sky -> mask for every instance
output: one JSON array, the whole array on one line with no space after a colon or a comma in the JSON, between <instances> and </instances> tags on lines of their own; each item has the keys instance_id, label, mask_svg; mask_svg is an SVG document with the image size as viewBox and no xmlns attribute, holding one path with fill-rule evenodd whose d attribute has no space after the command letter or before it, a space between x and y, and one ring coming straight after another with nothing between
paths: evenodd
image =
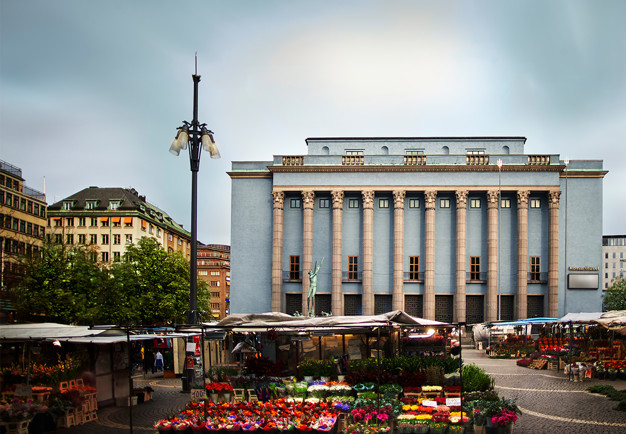
<instances>
[{"instance_id":1,"label":"sky","mask_svg":"<svg viewBox=\"0 0 626 434\"><path fill-rule=\"evenodd\" d=\"M241 0L217 1L108 0L104 2L77 0L0 0L0 159L21 168L27 186L46 193L49 205L89 186L134 188L190 231L191 171L185 150L177 158L167 152L179 125L192 120L194 57L197 51L199 84L199 119L213 131L223 158L216 160L203 153L198 178L198 240L204 243L230 244L230 171L232 161L270 161L274 155L306 155L306 137L414 137L527 136L526 154L560 154L562 158L603 160L608 173L604 181L603 234L626 234L623 218L626 183L626 2L620 0L508 1Z\"/></svg>"}]
</instances>

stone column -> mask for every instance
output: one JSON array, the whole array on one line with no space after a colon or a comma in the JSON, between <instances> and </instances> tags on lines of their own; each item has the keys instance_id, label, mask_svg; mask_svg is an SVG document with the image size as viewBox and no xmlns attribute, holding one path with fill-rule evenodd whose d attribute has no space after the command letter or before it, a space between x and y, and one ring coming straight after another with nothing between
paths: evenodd
<instances>
[{"instance_id":1,"label":"stone column","mask_svg":"<svg viewBox=\"0 0 626 434\"><path fill-rule=\"evenodd\" d=\"M282 268L283 246L283 214L284 192L280 191L272 191L273 201L273 228L272 251L272 312L282 312Z\"/></svg>"},{"instance_id":2,"label":"stone column","mask_svg":"<svg viewBox=\"0 0 626 434\"><path fill-rule=\"evenodd\" d=\"M559 207L560 191L549 191L549 237L548 292L548 317L559 317L558 307L559 259Z\"/></svg>"},{"instance_id":3,"label":"stone column","mask_svg":"<svg viewBox=\"0 0 626 434\"><path fill-rule=\"evenodd\" d=\"M331 285L332 289L331 302L331 311L335 316L344 314L343 307L342 280L342 216L344 197L344 191L331 191L333 207L332 222L332 281Z\"/></svg>"},{"instance_id":4,"label":"stone column","mask_svg":"<svg viewBox=\"0 0 626 434\"><path fill-rule=\"evenodd\" d=\"M437 191L425 191L425 274L424 278L425 282L424 288L423 309L425 319L435 320L435 282L434 278L435 266L435 212Z\"/></svg>"},{"instance_id":5,"label":"stone column","mask_svg":"<svg viewBox=\"0 0 626 434\"><path fill-rule=\"evenodd\" d=\"M468 191L464 190L456 191L456 225L457 223L456 237L456 310L455 314L456 322L466 322L466 231L466 219Z\"/></svg>"},{"instance_id":6,"label":"stone column","mask_svg":"<svg viewBox=\"0 0 626 434\"><path fill-rule=\"evenodd\" d=\"M312 270L313 236L313 217L314 195L314 191L302 191L303 215L303 240L302 281L302 311L305 316L309 314L307 307L307 301L309 285L308 272Z\"/></svg>"},{"instance_id":7,"label":"stone column","mask_svg":"<svg viewBox=\"0 0 626 434\"><path fill-rule=\"evenodd\" d=\"M362 301L363 315L373 315L374 311L373 278L373 209L374 191L368 190L362 192L363 206L363 260L362 283Z\"/></svg>"},{"instance_id":8,"label":"stone column","mask_svg":"<svg viewBox=\"0 0 626 434\"><path fill-rule=\"evenodd\" d=\"M393 271L393 283L392 310L404 310L403 274L404 256L404 249L403 245L404 237L404 203L406 192L402 190L393 191L394 205L394 248Z\"/></svg>"},{"instance_id":9,"label":"stone column","mask_svg":"<svg viewBox=\"0 0 626 434\"><path fill-rule=\"evenodd\" d=\"M501 289L498 286L498 213L499 209L498 204L498 200L499 194L497 190L491 190L487 192L488 198L488 260L487 295L487 321L494 321L498 319L498 293Z\"/></svg>"},{"instance_id":10,"label":"stone column","mask_svg":"<svg viewBox=\"0 0 626 434\"><path fill-rule=\"evenodd\" d=\"M528 256L528 204L530 191L517 191L517 205L518 233L517 241L518 245L517 260L517 319L523 319L527 318L527 288Z\"/></svg>"}]
</instances>

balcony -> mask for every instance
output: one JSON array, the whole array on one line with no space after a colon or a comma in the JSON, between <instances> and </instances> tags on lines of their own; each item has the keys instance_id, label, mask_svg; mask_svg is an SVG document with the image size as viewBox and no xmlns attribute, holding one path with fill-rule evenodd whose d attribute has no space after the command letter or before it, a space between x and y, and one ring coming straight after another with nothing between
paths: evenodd
<instances>
[{"instance_id":1,"label":"balcony","mask_svg":"<svg viewBox=\"0 0 626 434\"><path fill-rule=\"evenodd\" d=\"M352 166L360 166L364 165L364 156L362 155L344 155L346 156L342 156L341 164L345 166L347 165Z\"/></svg>"},{"instance_id":2,"label":"balcony","mask_svg":"<svg viewBox=\"0 0 626 434\"><path fill-rule=\"evenodd\" d=\"M481 165L479 166L489 165L489 156L487 155L466 155L466 165L470 165L474 166Z\"/></svg>"},{"instance_id":3,"label":"balcony","mask_svg":"<svg viewBox=\"0 0 626 434\"><path fill-rule=\"evenodd\" d=\"M424 155L405 155L404 158L404 165L425 165L426 163L426 156Z\"/></svg>"}]
</instances>

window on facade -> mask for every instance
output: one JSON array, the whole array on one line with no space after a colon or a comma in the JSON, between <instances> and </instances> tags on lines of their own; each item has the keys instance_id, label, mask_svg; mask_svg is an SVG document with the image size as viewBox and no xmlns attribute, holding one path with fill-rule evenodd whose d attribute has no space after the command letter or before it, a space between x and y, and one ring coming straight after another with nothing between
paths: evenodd
<instances>
[{"instance_id":1,"label":"window on facade","mask_svg":"<svg viewBox=\"0 0 626 434\"><path fill-rule=\"evenodd\" d=\"M113 261L116 262L120 262L121 258L121 256L120 252L113 252Z\"/></svg>"},{"instance_id":2,"label":"window on facade","mask_svg":"<svg viewBox=\"0 0 626 434\"><path fill-rule=\"evenodd\" d=\"M35 215L39 215L40 212L40 208L39 204L35 203L34 205L34 209L33 214Z\"/></svg>"},{"instance_id":3,"label":"window on facade","mask_svg":"<svg viewBox=\"0 0 626 434\"><path fill-rule=\"evenodd\" d=\"M93 217L91 218L90 219L90 226L95 227L97 226L97 218Z\"/></svg>"},{"instance_id":4,"label":"window on facade","mask_svg":"<svg viewBox=\"0 0 626 434\"><path fill-rule=\"evenodd\" d=\"M440 208L450 208L450 200L448 199L442 199L444 198L440 199Z\"/></svg>"},{"instance_id":5,"label":"window on facade","mask_svg":"<svg viewBox=\"0 0 626 434\"><path fill-rule=\"evenodd\" d=\"M359 208L359 200L357 199L350 199L349 198L348 203L349 208Z\"/></svg>"},{"instance_id":6,"label":"window on facade","mask_svg":"<svg viewBox=\"0 0 626 434\"><path fill-rule=\"evenodd\" d=\"M329 208L330 206L330 200L328 199L319 199L319 208Z\"/></svg>"},{"instance_id":7,"label":"window on facade","mask_svg":"<svg viewBox=\"0 0 626 434\"><path fill-rule=\"evenodd\" d=\"M410 256L409 259L409 280L419 280L419 256Z\"/></svg>"},{"instance_id":8,"label":"window on facade","mask_svg":"<svg viewBox=\"0 0 626 434\"><path fill-rule=\"evenodd\" d=\"M73 244L74 240L74 238L73 234L66 234L66 244Z\"/></svg>"},{"instance_id":9,"label":"window on facade","mask_svg":"<svg viewBox=\"0 0 626 434\"><path fill-rule=\"evenodd\" d=\"M101 220L101 226L104 227L109 227L109 218L107 217L102 217Z\"/></svg>"},{"instance_id":10,"label":"window on facade","mask_svg":"<svg viewBox=\"0 0 626 434\"><path fill-rule=\"evenodd\" d=\"M168 234L168 241L169 241L171 242L173 238L172 234Z\"/></svg>"},{"instance_id":11,"label":"window on facade","mask_svg":"<svg viewBox=\"0 0 626 434\"><path fill-rule=\"evenodd\" d=\"M346 150L346 155L364 155L364 151L362 150Z\"/></svg>"},{"instance_id":12,"label":"window on facade","mask_svg":"<svg viewBox=\"0 0 626 434\"><path fill-rule=\"evenodd\" d=\"M61 218L54 218L54 226L56 227L60 227L62 226L62 222Z\"/></svg>"},{"instance_id":13,"label":"window on facade","mask_svg":"<svg viewBox=\"0 0 626 434\"><path fill-rule=\"evenodd\" d=\"M20 203L20 208L22 211L26 211L26 204L27 202L25 198L21 198Z\"/></svg>"},{"instance_id":14,"label":"window on facade","mask_svg":"<svg viewBox=\"0 0 626 434\"><path fill-rule=\"evenodd\" d=\"M541 208L541 200L539 199L530 199L530 208Z\"/></svg>"},{"instance_id":15,"label":"window on facade","mask_svg":"<svg viewBox=\"0 0 626 434\"><path fill-rule=\"evenodd\" d=\"M55 234L55 243L57 244L61 244L63 242L62 235L63 234Z\"/></svg>"},{"instance_id":16,"label":"window on facade","mask_svg":"<svg viewBox=\"0 0 626 434\"><path fill-rule=\"evenodd\" d=\"M530 259L530 280L533 281L539 281L540 279L540 274L541 264L540 257L538 256L531 256Z\"/></svg>"},{"instance_id":17,"label":"window on facade","mask_svg":"<svg viewBox=\"0 0 626 434\"><path fill-rule=\"evenodd\" d=\"M82 227L86 226L86 218L84 217L79 217L78 222L78 226L82 226Z\"/></svg>"},{"instance_id":18,"label":"window on facade","mask_svg":"<svg viewBox=\"0 0 626 434\"><path fill-rule=\"evenodd\" d=\"M290 256L290 266L289 279L292 280L297 280L301 279L300 272L300 256Z\"/></svg>"},{"instance_id":19,"label":"window on facade","mask_svg":"<svg viewBox=\"0 0 626 434\"><path fill-rule=\"evenodd\" d=\"M379 208L389 208L389 200L387 199L379 199Z\"/></svg>"},{"instance_id":20,"label":"window on facade","mask_svg":"<svg viewBox=\"0 0 626 434\"><path fill-rule=\"evenodd\" d=\"M106 245L110 244L109 243L109 235L107 234L102 234L101 237L101 244Z\"/></svg>"},{"instance_id":21,"label":"window on facade","mask_svg":"<svg viewBox=\"0 0 626 434\"><path fill-rule=\"evenodd\" d=\"M97 201L93 200L88 200L87 199L85 208L89 210L91 210L95 209L97 205Z\"/></svg>"},{"instance_id":22,"label":"window on facade","mask_svg":"<svg viewBox=\"0 0 626 434\"><path fill-rule=\"evenodd\" d=\"M480 257L473 256L471 257L470 258L470 280L480 280Z\"/></svg>"},{"instance_id":23,"label":"window on facade","mask_svg":"<svg viewBox=\"0 0 626 434\"><path fill-rule=\"evenodd\" d=\"M119 234L114 234L113 237L113 243L114 245L118 245L121 244L121 235Z\"/></svg>"},{"instance_id":24,"label":"window on facade","mask_svg":"<svg viewBox=\"0 0 626 434\"><path fill-rule=\"evenodd\" d=\"M118 201L110 201L109 204L109 209L112 210L117 210L119 207L120 202Z\"/></svg>"},{"instance_id":25,"label":"window on facade","mask_svg":"<svg viewBox=\"0 0 626 434\"><path fill-rule=\"evenodd\" d=\"M349 256L348 259L348 279L351 280L358 280L358 273L359 269L358 264L358 256Z\"/></svg>"},{"instance_id":26,"label":"window on facade","mask_svg":"<svg viewBox=\"0 0 626 434\"><path fill-rule=\"evenodd\" d=\"M290 201L290 207L293 208L301 208L301 200L296 198L292 198Z\"/></svg>"},{"instance_id":27,"label":"window on facade","mask_svg":"<svg viewBox=\"0 0 626 434\"><path fill-rule=\"evenodd\" d=\"M419 199L409 199L409 208L418 208L420 207L420 203Z\"/></svg>"},{"instance_id":28,"label":"window on facade","mask_svg":"<svg viewBox=\"0 0 626 434\"><path fill-rule=\"evenodd\" d=\"M13 197L11 193L6 193L6 197L5 202L8 206L12 206L12 197Z\"/></svg>"},{"instance_id":29,"label":"window on facade","mask_svg":"<svg viewBox=\"0 0 626 434\"><path fill-rule=\"evenodd\" d=\"M405 149L405 154L408 155L424 155L424 150L411 149L407 149L406 151Z\"/></svg>"},{"instance_id":30,"label":"window on facade","mask_svg":"<svg viewBox=\"0 0 626 434\"><path fill-rule=\"evenodd\" d=\"M132 244L133 240L132 239L132 234L126 234L125 237L125 243L128 244Z\"/></svg>"},{"instance_id":31,"label":"window on facade","mask_svg":"<svg viewBox=\"0 0 626 434\"><path fill-rule=\"evenodd\" d=\"M509 208L511 207L511 203L510 199L501 199L500 204L501 202L501 208Z\"/></svg>"},{"instance_id":32,"label":"window on facade","mask_svg":"<svg viewBox=\"0 0 626 434\"><path fill-rule=\"evenodd\" d=\"M109 253L107 252L102 252L102 256L101 257L103 262L108 262L109 260Z\"/></svg>"},{"instance_id":33,"label":"window on facade","mask_svg":"<svg viewBox=\"0 0 626 434\"><path fill-rule=\"evenodd\" d=\"M78 234L78 242L81 244L86 244L86 234Z\"/></svg>"},{"instance_id":34,"label":"window on facade","mask_svg":"<svg viewBox=\"0 0 626 434\"><path fill-rule=\"evenodd\" d=\"M481 206L481 200L479 199L470 199L470 208L480 208Z\"/></svg>"},{"instance_id":35,"label":"window on facade","mask_svg":"<svg viewBox=\"0 0 626 434\"><path fill-rule=\"evenodd\" d=\"M63 210L71 210L72 206L72 202L70 201L65 201L67 202L63 202Z\"/></svg>"},{"instance_id":36,"label":"window on facade","mask_svg":"<svg viewBox=\"0 0 626 434\"><path fill-rule=\"evenodd\" d=\"M485 150L483 149L467 149L466 152L467 155L483 155L485 154Z\"/></svg>"},{"instance_id":37,"label":"window on facade","mask_svg":"<svg viewBox=\"0 0 626 434\"><path fill-rule=\"evenodd\" d=\"M218 271L211 271L210 275L213 276L219 276L220 274L220 272Z\"/></svg>"},{"instance_id":38,"label":"window on facade","mask_svg":"<svg viewBox=\"0 0 626 434\"><path fill-rule=\"evenodd\" d=\"M182 240L180 237L178 240L178 245L181 246L182 244Z\"/></svg>"},{"instance_id":39,"label":"window on facade","mask_svg":"<svg viewBox=\"0 0 626 434\"><path fill-rule=\"evenodd\" d=\"M27 212L32 214L33 212L33 202L29 200L27 203Z\"/></svg>"},{"instance_id":40,"label":"window on facade","mask_svg":"<svg viewBox=\"0 0 626 434\"><path fill-rule=\"evenodd\" d=\"M97 234L90 234L90 244L95 245L93 244L97 244Z\"/></svg>"},{"instance_id":41,"label":"window on facade","mask_svg":"<svg viewBox=\"0 0 626 434\"><path fill-rule=\"evenodd\" d=\"M70 217L66 218L66 226L71 227L75 226L74 225L74 219L73 217Z\"/></svg>"}]
</instances>

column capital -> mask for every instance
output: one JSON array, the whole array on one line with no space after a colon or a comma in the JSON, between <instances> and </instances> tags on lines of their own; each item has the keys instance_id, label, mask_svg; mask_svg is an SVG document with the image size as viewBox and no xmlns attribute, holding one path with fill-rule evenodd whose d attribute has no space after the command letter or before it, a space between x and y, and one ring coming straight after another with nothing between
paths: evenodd
<instances>
[{"instance_id":1,"label":"column capital","mask_svg":"<svg viewBox=\"0 0 626 434\"><path fill-rule=\"evenodd\" d=\"M394 208L401 209L405 208L404 207L404 202L406 194L406 191L402 190L397 190L393 191L394 204Z\"/></svg>"},{"instance_id":2,"label":"column capital","mask_svg":"<svg viewBox=\"0 0 626 434\"><path fill-rule=\"evenodd\" d=\"M528 208L528 204L530 193L530 191L526 190L522 190L517 192L517 204L518 208Z\"/></svg>"},{"instance_id":3,"label":"column capital","mask_svg":"<svg viewBox=\"0 0 626 434\"><path fill-rule=\"evenodd\" d=\"M561 192L562 191L550 191L549 194L549 207L552 208L557 208L559 207L559 203Z\"/></svg>"},{"instance_id":4,"label":"column capital","mask_svg":"<svg viewBox=\"0 0 626 434\"><path fill-rule=\"evenodd\" d=\"M456 201L457 209L462 208L466 208L467 204L467 200L469 192L466 190L457 190L456 193Z\"/></svg>"},{"instance_id":5,"label":"column capital","mask_svg":"<svg viewBox=\"0 0 626 434\"><path fill-rule=\"evenodd\" d=\"M314 199L315 195L313 191L302 191L303 208L306 209L313 209L314 203Z\"/></svg>"},{"instance_id":6,"label":"column capital","mask_svg":"<svg viewBox=\"0 0 626 434\"><path fill-rule=\"evenodd\" d=\"M271 193L273 197L273 205L274 209L283 209L284 199L285 197L284 192L280 191L274 191Z\"/></svg>"},{"instance_id":7,"label":"column capital","mask_svg":"<svg viewBox=\"0 0 626 434\"><path fill-rule=\"evenodd\" d=\"M343 209L344 193L343 191L339 190L333 190L331 192L333 207L335 209Z\"/></svg>"},{"instance_id":8,"label":"column capital","mask_svg":"<svg viewBox=\"0 0 626 434\"><path fill-rule=\"evenodd\" d=\"M488 208L498 208L498 201L499 195L500 195L498 190L489 190L487 193Z\"/></svg>"},{"instance_id":9,"label":"column capital","mask_svg":"<svg viewBox=\"0 0 626 434\"><path fill-rule=\"evenodd\" d=\"M435 209L436 205L436 202L437 192L433 190L431 190L425 192L425 208L428 209Z\"/></svg>"},{"instance_id":10,"label":"column capital","mask_svg":"<svg viewBox=\"0 0 626 434\"><path fill-rule=\"evenodd\" d=\"M364 190L362 192L363 208L366 209L373 209L374 191L372 190Z\"/></svg>"}]
</instances>

